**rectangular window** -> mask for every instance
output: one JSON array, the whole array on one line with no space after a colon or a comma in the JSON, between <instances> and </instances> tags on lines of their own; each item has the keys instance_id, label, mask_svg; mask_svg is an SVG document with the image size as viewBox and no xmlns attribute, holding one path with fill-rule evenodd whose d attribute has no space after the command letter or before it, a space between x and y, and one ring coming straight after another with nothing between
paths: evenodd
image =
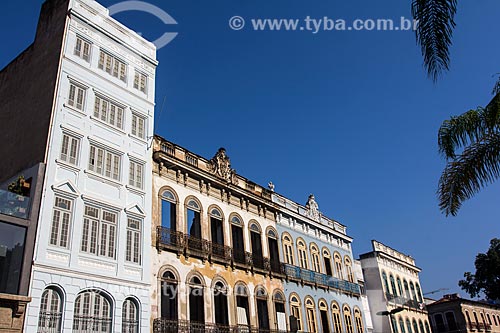
<instances>
[{"instance_id":1,"label":"rectangular window","mask_svg":"<svg viewBox=\"0 0 500 333\"><path fill-rule=\"evenodd\" d=\"M145 133L146 127L145 129L146 122L144 118L134 113L132 115L132 119L131 134L142 139L145 139Z\"/></svg>"},{"instance_id":2,"label":"rectangular window","mask_svg":"<svg viewBox=\"0 0 500 333\"><path fill-rule=\"evenodd\" d=\"M134 88L137 89L146 94L147 92L147 76L144 74L137 72L135 72L134 81Z\"/></svg>"},{"instance_id":3,"label":"rectangular window","mask_svg":"<svg viewBox=\"0 0 500 333\"><path fill-rule=\"evenodd\" d=\"M90 146L89 163L88 169L99 174L112 179L116 180L120 180L121 156L99 147L92 145Z\"/></svg>"},{"instance_id":4,"label":"rectangular window","mask_svg":"<svg viewBox=\"0 0 500 333\"><path fill-rule=\"evenodd\" d=\"M140 264L141 260L141 221L133 218L128 218L127 234L126 255L126 261Z\"/></svg>"},{"instance_id":5,"label":"rectangular window","mask_svg":"<svg viewBox=\"0 0 500 333\"><path fill-rule=\"evenodd\" d=\"M88 62L90 61L90 58L91 44L88 42L79 37L77 37L74 52L75 55L83 59Z\"/></svg>"},{"instance_id":6,"label":"rectangular window","mask_svg":"<svg viewBox=\"0 0 500 333\"><path fill-rule=\"evenodd\" d=\"M0 293L17 294L22 271L25 240L26 232L26 228L6 223L0 221L0 242Z\"/></svg>"},{"instance_id":7,"label":"rectangular window","mask_svg":"<svg viewBox=\"0 0 500 333\"><path fill-rule=\"evenodd\" d=\"M95 100L94 113L94 117L103 121L110 125L111 125L120 129L123 129L123 122L124 108L110 101L100 97L96 95Z\"/></svg>"},{"instance_id":8,"label":"rectangular window","mask_svg":"<svg viewBox=\"0 0 500 333\"><path fill-rule=\"evenodd\" d=\"M101 50L100 53L98 67L99 68L105 71L111 75L118 78L126 83L127 65L117 58Z\"/></svg>"},{"instance_id":9,"label":"rectangular window","mask_svg":"<svg viewBox=\"0 0 500 333\"><path fill-rule=\"evenodd\" d=\"M81 251L84 252L114 259L115 257L116 240L117 218L117 214L106 210L86 205L85 209L81 245Z\"/></svg>"},{"instance_id":10,"label":"rectangular window","mask_svg":"<svg viewBox=\"0 0 500 333\"><path fill-rule=\"evenodd\" d=\"M80 140L68 134L63 134L60 157L61 160L69 163L73 165L78 165L78 160L79 148Z\"/></svg>"},{"instance_id":11,"label":"rectangular window","mask_svg":"<svg viewBox=\"0 0 500 333\"><path fill-rule=\"evenodd\" d=\"M55 197L55 201L53 210L51 230L50 239L50 244L56 246L67 248L69 244L69 231L71 222L72 210L72 201L59 197Z\"/></svg>"},{"instance_id":12,"label":"rectangular window","mask_svg":"<svg viewBox=\"0 0 500 333\"><path fill-rule=\"evenodd\" d=\"M132 161L130 161L129 183L129 185L140 189L143 189L143 164Z\"/></svg>"},{"instance_id":13,"label":"rectangular window","mask_svg":"<svg viewBox=\"0 0 500 333\"><path fill-rule=\"evenodd\" d=\"M84 106L86 91L85 89L71 82L70 86L68 100L68 105L73 107L81 111L85 110L84 109Z\"/></svg>"}]
</instances>

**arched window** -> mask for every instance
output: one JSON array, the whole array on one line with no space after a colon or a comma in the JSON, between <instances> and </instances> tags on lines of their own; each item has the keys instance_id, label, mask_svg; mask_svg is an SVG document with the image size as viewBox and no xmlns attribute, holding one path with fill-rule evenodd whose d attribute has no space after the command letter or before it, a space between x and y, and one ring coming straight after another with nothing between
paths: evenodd
<instances>
[{"instance_id":1,"label":"arched window","mask_svg":"<svg viewBox=\"0 0 500 333\"><path fill-rule=\"evenodd\" d=\"M266 289L262 286L258 286L255 291L255 295L256 299L257 307L258 326L260 330L266 330L270 329L269 320L268 297Z\"/></svg>"},{"instance_id":2,"label":"arched window","mask_svg":"<svg viewBox=\"0 0 500 333\"><path fill-rule=\"evenodd\" d=\"M285 304L285 297L284 293L280 290L275 290L273 297L274 306L276 314L276 321L278 328L279 331L286 331L287 329L286 321Z\"/></svg>"},{"instance_id":3,"label":"arched window","mask_svg":"<svg viewBox=\"0 0 500 333\"><path fill-rule=\"evenodd\" d=\"M205 322L204 299L204 289L201 277L195 275L190 278L189 283L189 308L190 320L193 324L193 328L198 328L200 327L199 323L204 324Z\"/></svg>"},{"instance_id":4,"label":"arched window","mask_svg":"<svg viewBox=\"0 0 500 333\"><path fill-rule=\"evenodd\" d=\"M293 245L291 237L287 235L283 235L283 247L284 257L285 263L292 265L294 265L293 249Z\"/></svg>"},{"instance_id":5,"label":"arched window","mask_svg":"<svg viewBox=\"0 0 500 333\"><path fill-rule=\"evenodd\" d=\"M210 230L212 246L212 255L216 257L221 259L225 259L226 255L225 247L223 225L223 216L221 212L218 208L211 208L209 212L210 222Z\"/></svg>"},{"instance_id":6,"label":"arched window","mask_svg":"<svg viewBox=\"0 0 500 333\"><path fill-rule=\"evenodd\" d=\"M336 267L337 277L342 280L343 280L343 273L342 260L340 254L336 252L334 255L335 269Z\"/></svg>"},{"instance_id":7,"label":"arched window","mask_svg":"<svg viewBox=\"0 0 500 333\"><path fill-rule=\"evenodd\" d=\"M112 308L109 299L100 292L96 290L81 292L77 297L75 303L74 311L73 332L101 332L112 333Z\"/></svg>"},{"instance_id":8,"label":"arched window","mask_svg":"<svg viewBox=\"0 0 500 333\"><path fill-rule=\"evenodd\" d=\"M346 326L346 332L349 333L354 333L353 330L353 326L351 313L350 308L346 305L343 307L344 319Z\"/></svg>"},{"instance_id":9,"label":"arched window","mask_svg":"<svg viewBox=\"0 0 500 333\"><path fill-rule=\"evenodd\" d=\"M237 310L236 308L237 320L237 325L250 326L249 309L248 291L246 286L242 283L238 283L235 287L236 302Z\"/></svg>"},{"instance_id":10,"label":"arched window","mask_svg":"<svg viewBox=\"0 0 500 333\"><path fill-rule=\"evenodd\" d=\"M417 322L414 318L412 321L413 327L413 332L415 333L419 333L419 330Z\"/></svg>"},{"instance_id":11,"label":"arched window","mask_svg":"<svg viewBox=\"0 0 500 333\"><path fill-rule=\"evenodd\" d=\"M257 268L264 269L264 262L262 246L261 231L259 225L255 222L251 222L249 225L251 241L251 247L253 263L253 266Z\"/></svg>"},{"instance_id":12,"label":"arched window","mask_svg":"<svg viewBox=\"0 0 500 333\"><path fill-rule=\"evenodd\" d=\"M61 332L62 304L62 300L61 293L56 289L52 287L48 287L48 288L44 290L41 297L41 301L39 314L38 329L38 333L56 333Z\"/></svg>"},{"instance_id":13,"label":"arched window","mask_svg":"<svg viewBox=\"0 0 500 333\"><path fill-rule=\"evenodd\" d=\"M390 317L391 322L392 332L394 333L398 333L398 328L396 318L393 316Z\"/></svg>"},{"instance_id":14,"label":"arched window","mask_svg":"<svg viewBox=\"0 0 500 333\"><path fill-rule=\"evenodd\" d=\"M292 316L296 318L297 322L297 327L298 331L302 331L303 328L302 323L302 316L300 299L296 295L292 295L290 298L290 312Z\"/></svg>"},{"instance_id":15,"label":"arched window","mask_svg":"<svg viewBox=\"0 0 500 333\"><path fill-rule=\"evenodd\" d=\"M400 333L406 333L406 331L404 321L400 316L399 321L399 323Z\"/></svg>"},{"instance_id":16,"label":"arched window","mask_svg":"<svg viewBox=\"0 0 500 333\"><path fill-rule=\"evenodd\" d=\"M161 317L163 320L176 321L178 320L178 282L175 274L172 271L168 270L161 275L161 313Z\"/></svg>"},{"instance_id":17,"label":"arched window","mask_svg":"<svg viewBox=\"0 0 500 333\"><path fill-rule=\"evenodd\" d=\"M216 325L225 326L229 326L228 313L229 313L227 297L227 288L221 281L215 282L214 291L214 301L215 323Z\"/></svg>"},{"instance_id":18,"label":"arched window","mask_svg":"<svg viewBox=\"0 0 500 333\"><path fill-rule=\"evenodd\" d=\"M320 262L319 251L318 247L314 244L311 244L310 247L312 262L313 270L319 273L321 273L321 266Z\"/></svg>"},{"instance_id":19,"label":"arched window","mask_svg":"<svg viewBox=\"0 0 500 333\"><path fill-rule=\"evenodd\" d=\"M387 275L383 270L382 275L382 277L383 281L386 294L390 294L389 284L388 283Z\"/></svg>"},{"instance_id":20,"label":"arched window","mask_svg":"<svg viewBox=\"0 0 500 333\"><path fill-rule=\"evenodd\" d=\"M329 249L324 248L323 251L323 259L325 267L325 271L327 275L332 276L333 276L333 271L331 261L331 256L329 251L327 250Z\"/></svg>"},{"instance_id":21,"label":"arched window","mask_svg":"<svg viewBox=\"0 0 500 333\"><path fill-rule=\"evenodd\" d=\"M325 300L320 300L318 304L320 313L321 324L323 333L330 333L330 325L329 321L328 308L327 304Z\"/></svg>"},{"instance_id":22,"label":"arched window","mask_svg":"<svg viewBox=\"0 0 500 333\"><path fill-rule=\"evenodd\" d=\"M498 325L497 319L495 315L492 315L495 325L495 326L499 326Z\"/></svg>"},{"instance_id":23,"label":"arched window","mask_svg":"<svg viewBox=\"0 0 500 333\"><path fill-rule=\"evenodd\" d=\"M413 282L410 281L411 298L412 300L417 301L415 290Z\"/></svg>"},{"instance_id":24,"label":"arched window","mask_svg":"<svg viewBox=\"0 0 500 333\"><path fill-rule=\"evenodd\" d=\"M389 277L390 281L391 289L390 293L395 297L397 296L397 292L394 278L392 274L390 274Z\"/></svg>"},{"instance_id":25,"label":"arched window","mask_svg":"<svg viewBox=\"0 0 500 333\"><path fill-rule=\"evenodd\" d=\"M269 254L270 263L271 267L271 271L275 273L280 273L280 267L279 252L278 239L277 232L273 229L269 229L267 233L268 248Z\"/></svg>"},{"instance_id":26,"label":"arched window","mask_svg":"<svg viewBox=\"0 0 500 333\"><path fill-rule=\"evenodd\" d=\"M442 332L446 331L446 327L444 324L443 314L437 313L434 316L434 321L436 324L436 328L438 332Z\"/></svg>"},{"instance_id":27,"label":"arched window","mask_svg":"<svg viewBox=\"0 0 500 333\"><path fill-rule=\"evenodd\" d=\"M477 315L477 314L474 310L473 313L474 319L476 324L480 323L479 322Z\"/></svg>"},{"instance_id":28,"label":"arched window","mask_svg":"<svg viewBox=\"0 0 500 333\"><path fill-rule=\"evenodd\" d=\"M424 325L422 321L422 320L419 319L419 325L420 333L425 333Z\"/></svg>"},{"instance_id":29,"label":"arched window","mask_svg":"<svg viewBox=\"0 0 500 333\"><path fill-rule=\"evenodd\" d=\"M446 312L445 315L446 321L448 325L448 329L449 331L453 331L458 330L458 326L456 320L455 321L455 316L453 312Z\"/></svg>"},{"instance_id":30,"label":"arched window","mask_svg":"<svg viewBox=\"0 0 500 333\"><path fill-rule=\"evenodd\" d=\"M418 302L422 303L423 302L422 297L421 291L420 287L418 283L415 283L416 293L417 298Z\"/></svg>"},{"instance_id":31,"label":"arched window","mask_svg":"<svg viewBox=\"0 0 500 333\"><path fill-rule=\"evenodd\" d=\"M410 294L408 282L405 280L403 280L404 287L405 291L405 296L407 299L411 299L411 295Z\"/></svg>"},{"instance_id":32,"label":"arched window","mask_svg":"<svg viewBox=\"0 0 500 333\"><path fill-rule=\"evenodd\" d=\"M492 325L492 323L491 319L490 314L487 314L488 324L491 325Z\"/></svg>"},{"instance_id":33,"label":"arched window","mask_svg":"<svg viewBox=\"0 0 500 333\"><path fill-rule=\"evenodd\" d=\"M313 300L310 298L306 298L305 302L306 312L306 316L308 327L308 332L314 333L318 333L317 326L315 308Z\"/></svg>"},{"instance_id":34,"label":"arched window","mask_svg":"<svg viewBox=\"0 0 500 333\"><path fill-rule=\"evenodd\" d=\"M402 286L401 280L398 276L396 280L397 281L397 285L400 297L404 297L403 287Z\"/></svg>"},{"instance_id":35,"label":"arched window","mask_svg":"<svg viewBox=\"0 0 500 333\"><path fill-rule=\"evenodd\" d=\"M357 333L364 333L364 328L362 316L361 312L357 307L354 311L355 322L356 324Z\"/></svg>"},{"instance_id":36,"label":"arched window","mask_svg":"<svg viewBox=\"0 0 500 333\"><path fill-rule=\"evenodd\" d=\"M406 322L407 330L408 332L406 333L413 333L411 323L409 319L407 317ZM417 331L416 333L418 333Z\"/></svg>"},{"instance_id":37,"label":"arched window","mask_svg":"<svg viewBox=\"0 0 500 333\"><path fill-rule=\"evenodd\" d=\"M346 256L344 262L346 267L347 277L348 281L354 283L354 278L352 270L352 266L350 258Z\"/></svg>"},{"instance_id":38,"label":"arched window","mask_svg":"<svg viewBox=\"0 0 500 333\"><path fill-rule=\"evenodd\" d=\"M342 333L342 326L341 322L340 309L338 304L334 302L333 304L332 302L332 312L334 331L336 333Z\"/></svg>"},{"instance_id":39,"label":"arched window","mask_svg":"<svg viewBox=\"0 0 500 333\"><path fill-rule=\"evenodd\" d=\"M485 326L486 323L485 318L483 313L481 313L481 315L482 321Z\"/></svg>"},{"instance_id":40,"label":"arched window","mask_svg":"<svg viewBox=\"0 0 500 333\"><path fill-rule=\"evenodd\" d=\"M177 231L177 198L173 191L169 190L164 190L160 196L161 202L161 214L162 218L161 222L161 226L168 229L172 231Z\"/></svg>"},{"instance_id":41,"label":"arched window","mask_svg":"<svg viewBox=\"0 0 500 333\"><path fill-rule=\"evenodd\" d=\"M428 321L425 321L425 333L431 333L430 328Z\"/></svg>"},{"instance_id":42,"label":"arched window","mask_svg":"<svg viewBox=\"0 0 500 333\"><path fill-rule=\"evenodd\" d=\"M188 244L189 249L193 250L202 251L202 243L198 240L202 238L201 219L201 205L193 198L188 198L186 201L186 224L189 237Z\"/></svg>"},{"instance_id":43,"label":"arched window","mask_svg":"<svg viewBox=\"0 0 500 333\"><path fill-rule=\"evenodd\" d=\"M232 245L233 251L233 260L237 263L242 264L246 264L246 257L244 245L243 230L243 222L238 216L234 215L230 218L231 224Z\"/></svg>"},{"instance_id":44,"label":"arched window","mask_svg":"<svg viewBox=\"0 0 500 333\"><path fill-rule=\"evenodd\" d=\"M136 301L131 298L126 298L123 304L122 311L122 333L139 333L139 308Z\"/></svg>"},{"instance_id":45,"label":"arched window","mask_svg":"<svg viewBox=\"0 0 500 333\"><path fill-rule=\"evenodd\" d=\"M465 315L467 324L471 324L471 321L469 313L466 309L465 311Z\"/></svg>"},{"instance_id":46,"label":"arched window","mask_svg":"<svg viewBox=\"0 0 500 333\"><path fill-rule=\"evenodd\" d=\"M301 239L298 239L297 242L297 247L299 263L300 267L301 267L307 270L308 266L307 250L305 242Z\"/></svg>"}]
</instances>

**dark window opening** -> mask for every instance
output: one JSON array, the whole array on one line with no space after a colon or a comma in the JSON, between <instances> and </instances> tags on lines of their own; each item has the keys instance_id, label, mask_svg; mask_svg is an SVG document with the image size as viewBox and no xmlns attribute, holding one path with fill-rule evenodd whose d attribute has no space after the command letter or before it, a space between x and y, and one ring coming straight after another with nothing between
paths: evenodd
<instances>
[{"instance_id":1,"label":"dark window opening","mask_svg":"<svg viewBox=\"0 0 500 333\"><path fill-rule=\"evenodd\" d=\"M330 333L330 329L328 319L328 314L326 310L321 310L320 313L321 318L321 322L323 330L322 332L325 333Z\"/></svg>"},{"instance_id":2,"label":"dark window opening","mask_svg":"<svg viewBox=\"0 0 500 333\"><path fill-rule=\"evenodd\" d=\"M261 235L260 234L255 232L251 232L252 253L253 261L254 266L260 268L264 268L264 263L263 256L261 239Z\"/></svg>"},{"instance_id":3,"label":"dark window opening","mask_svg":"<svg viewBox=\"0 0 500 333\"><path fill-rule=\"evenodd\" d=\"M224 286L220 283L217 283L214 292L214 297L215 319L215 323L218 325L226 326L229 324L228 317L228 308L227 297Z\"/></svg>"},{"instance_id":4,"label":"dark window opening","mask_svg":"<svg viewBox=\"0 0 500 333\"><path fill-rule=\"evenodd\" d=\"M161 317L168 320L178 320L178 312L177 305L178 307L177 294L178 288L177 281L175 281L175 277L172 272L167 271L163 275L163 279L161 283Z\"/></svg>"},{"instance_id":5,"label":"dark window opening","mask_svg":"<svg viewBox=\"0 0 500 333\"><path fill-rule=\"evenodd\" d=\"M14 294L18 293L19 286L23 261L26 228L0 222L0 293Z\"/></svg>"},{"instance_id":6,"label":"dark window opening","mask_svg":"<svg viewBox=\"0 0 500 333\"><path fill-rule=\"evenodd\" d=\"M263 330L264 329L268 329L270 328L269 321L269 315L268 311L267 300L263 299L257 299L257 303L258 321L259 329Z\"/></svg>"},{"instance_id":7,"label":"dark window opening","mask_svg":"<svg viewBox=\"0 0 500 333\"><path fill-rule=\"evenodd\" d=\"M324 257L324 261L325 265L326 274L330 276L333 276L333 272L331 264L331 262L330 258Z\"/></svg>"},{"instance_id":8,"label":"dark window opening","mask_svg":"<svg viewBox=\"0 0 500 333\"><path fill-rule=\"evenodd\" d=\"M268 243L270 258L271 270L274 272L278 272L280 271L279 250L278 246L278 242L276 239L268 237Z\"/></svg>"},{"instance_id":9,"label":"dark window opening","mask_svg":"<svg viewBox=\"0 0 500 333\"><path fill-rule=\"evenodd\" d=\"M232 229L233 253L234 261L240 263L244 264L245 262L245 253L243 239L243 231L241 227L240 226L232 225L231 228Z\"/></svg>"},{"instance_id":10,"label":"dark window opening","mask_svg":"<svg viewBox=\"0 0 500 333\"><path fill-rule=\"evenodd\" d=\"M167 228L173 231L177 231L176 222L176 204L165 200L162 200L162 227Z\"/></svg>"}]
</instances>

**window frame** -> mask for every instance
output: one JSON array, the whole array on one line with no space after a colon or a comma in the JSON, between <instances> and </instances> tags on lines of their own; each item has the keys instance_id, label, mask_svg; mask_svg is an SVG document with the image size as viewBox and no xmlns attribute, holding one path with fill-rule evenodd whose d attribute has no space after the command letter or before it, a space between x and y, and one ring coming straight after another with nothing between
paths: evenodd
<instances>
[{"instance_id":1,"label":"window frame","mask_svg":"<svg viewBox=\"0 0 500 333\"><path fill-rule=\"evenodd\" d=\"M98 257L105 258L109 260L117 260L117 244L119 229L119 213L113 210L101 206L88 203L85 202L82 227L82 235L80 245L80 252ZM106 219L105 214L110 214L110 216L115 216L115 221L113 222ZM89 214L87 210L97 210L97 217ZM110 235L113 228L113 238L110 238ZM112 256L109 255L111 246L112 246ZM104 238L104 251L103 248L103 236ZM87 225L88 230L84 231ZM102 227L106 225L106 229Z\"/></svg>"},{"instance_id":2,"label":"window frame","mask_svg":"<svg viewBox=\"0 0 500 333\"><path fill-rule=\"evenodd\" d=\"M131 121L131 128L130 132L132 136L138 138L142 140L146 140L147 138L147 116L145 116L137 112L133 111L132 110ZM140 121L142 121L142 136L140 133L141 129L140 125Z\"/></svg>"},{"instance_id":3,"label":"window frame","mask_svg":"<svg viewBox=\"0 0 500 333\"><path fill-rule=\"evenodd\" d=\"M142 264L142 235L143 219L138 218L131 216L127 216L126 250L125 255L125 261L129 263L140 265ZM136 222L138 226L136 227L131 227L131 222Z\"/></svg>"},{"instance_id":4,"label":"window frame","mask_svg":"<svg viewBox=\"0 0 500 333\"><path fill-rule=\"evenodd\" d=\"M75 81L70 79L69 82L68 94L67 101L67 105L72 108L81 112L85 113L85 109L87 97L87 93L88 87ZM81 96L81 103L78 102Z\"/></svg>"},{"instance_id":5,"label":"window frame","mask_svg":"<svg viewBox=\"0 0 500 333\"><path fill-rule=\"evenodd\" d=\"M123 154L99 144L91 142L89 147L88 170L99 175L100 176L111 180L120 182L122 177L122 172ZM109 154L112 159L108 160L108 154ZM103 153L100 157L100 150ZM112 164L108 166L108 162ZM109 175L106 174L109 172Z\"/></svg>"},{"instance_id":6,"label":"window frame","mask_svg":"<svg viewBox=\"0 0 500 333\"><path fill-rule=\"evenodd\" d=\"M141 71L135 70L134 75L133 88L147 95L149 79L149 76ZM143 81L141 80L144 79L144 86L142 86Z\"/></svg>"},{"instance_id":7,"label":"window frame","mask_svg":"<svg viewBox=\"0 0 500 333\"><path fill-rule=\"evenodd\" d=\"M144 190L145 177L145 173L144 171L146 163L142 161L140 161L136 159L130 159L129 162L129 178L128 185L135 188L140 190Z\"/></svg>"},{"instance_id":8,"label":"window frame","mask_svg":"<svg viewBox=\"0 0 500 333\"><path fill-rule=\"evenodd\" d=\"M100 50L98 64L98 68L125 83L127 83L128 75L128 69L129 65L124 61L120 58L101 48Z\"/></svg>"},{"instance_id":9,"label":"window frame","mask_svg":"<svg viewBox=\"0 0 500 333\"><path fill-rule=\"evenodd\" d=\"M49 246L67 249L71 248L70 247L70 238L72 227L72 223L74 211L74 200L60 195L55 195L53 200L52 213L51 227L50 231ZM67 218L68 218L65 235L64 245L61 245L62 241L63 241L62 236L63 237L61 224L65 222L61 218L61 214L67 214ZM65 208L57 205L58 201L64 201L68 202L70 206L69 208ZM54 229L55 220L54 222L56 212L60 213L57 224L57 230Z\"/></svg>"},{"instance_id":10,"label":"window frame","mask_svg":"<svg viewBox=\"0 0 500 333\"><path fill-rule=\"evenodd\" d=\"M86 39L78 35L76 35L74 50L73 54L89 63L90 63L92 54L92 47L93 43ZM88 53L86 56L85 53L85 46L88 46ZM80 50L78 50L78 43L81 42Z\"/></svg>"}]
</instances>

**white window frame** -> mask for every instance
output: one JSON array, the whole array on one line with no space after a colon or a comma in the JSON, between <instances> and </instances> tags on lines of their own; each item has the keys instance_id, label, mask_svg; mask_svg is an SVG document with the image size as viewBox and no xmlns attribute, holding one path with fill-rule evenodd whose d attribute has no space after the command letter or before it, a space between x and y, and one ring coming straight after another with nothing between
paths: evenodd
<instances>
[{"instance_id":1,"label":"white window frame","mask_svg":"<svg viewBox=\"0 0 500 333\"><path fill-rule=\"evenodd\" d=\"M121 177L121 167L122 155L119 154L101 146L90 143L88 167L89 170L105 177L113 180L120 181Z\"/></svg>"},{"instance_id":2,"label":"white window frame","mask_svg":"<svg viewBox=\"0 0 500 333\"><path fill-rule=\"evenodd\" d=\"M78 36L76 36L75 46L74 51L74 55L75 55L84 60L88 62L90 62L91 56L92 43Z\"/></svg>"},{"instance_id":3,"label":"white window frame","mask_svg":"<svg viewBox=\"0 0 500 333\"><path fill-rule=\"evenodd\" d=\"M114 56L107 52L101 49L100 51L99 58L98 68L103 70L109 74L119 79L124 82L127 82L127 75L128 65L123 61Z\"/></svg>"},{"instance_id":4,"label":"white window frame","mask_svg":"<svg viewBox=\"0 0 500 333\"><path fill-rule=\"evenodd\" d=\"M83 112L85 108L86 94L86 88L72 81L70 81L70 85L69 87L67 104L75 109Z\"/></svg>"},{"instance_id":5,"label":"white window frame","mask_svg":"<svg viewBox=\"0 0 500 333\"><path fill-rule=\"evenodd\" d=\"M79 160L80 144L80 138L77 137L66 132L63 132L61 143L60 159L65 162L78 167Z\"/></svg>"},{"instance_id":6,"label":"white window frame","mask_svg":"<svg viewBox=\"0 0 500 333\"><path fill-rule=\"evenodd\" d=\"M132 112L131 125L131 135L138 138L142 139L146 139L147 133L147 121L146 117L136 112ZM142 121L142 125L141 127L141 123Z\"/></svg>"},{"instance_id":7,"label":"white window frame","mask_svg":"<svg viewBox=\"0 0 500 333\"><path fill-rule=\"evenodd\" d=\"M140 189L144 189L144 175L145 163L131 159L129 162L129 185L136 188Z\"/></svg>"},{"instance_id":8,"label":"white window frame","mask_svg":"<svg viewBox=\"0 0 500 333\"><path fill-rule=\"evenodd\" d=\"M82 229L82 236L80 248L81 252L111 259L116 259L118 224L118 213L113 211L86 203L84 209L84 215Z\"/></svg>"},{"instance_id":9,"label":"white window frame","mask_svg":"<svg viewBox=\"0 0 500 333\"><path fill-rule=\"evenodd\" d=\"M93 117L110 125L123 131L124 118L125 112L125 107L103 96L96 94L95 99L94 106Z\"/></svg>"},{"instance_id":10,"label":"white window frame","mask_svg":"<svg viewBox=\"0 0 500 333\"><path fill-rule=\"evenodd\" d=\"M69 248L70 242L70 234L73 211L73 201L64 197L60 196L55 196L52 215L51 228L49 241L49 245L64 248ZM66 204L66 207L62 206Z\"/></svg>"},{"instance_id":11,"label":"white window frame","mask_svg":"<svg viewBox=\"0 0 500 333\"><path fill-rule=\"evenodd\" d=\"M136 71L135 70L133 87L138 90L144 93L145 94L147 94L148 82L148 76L142 72Z\"/></svg>"},{"instance_id":12,"label":"white window frame","mask_svg":"<svg viewBox=\"0 0 500 333\"><path fill-rule=\"evenodd\" d=\"M142 260L142 242L141 244L142 236L142 226L143 222L142 219L135 218L128 216L127 219L127 228L126 249L126 253L125 260L128 262L141 265Z\"/></svg>"}]
</instances>

